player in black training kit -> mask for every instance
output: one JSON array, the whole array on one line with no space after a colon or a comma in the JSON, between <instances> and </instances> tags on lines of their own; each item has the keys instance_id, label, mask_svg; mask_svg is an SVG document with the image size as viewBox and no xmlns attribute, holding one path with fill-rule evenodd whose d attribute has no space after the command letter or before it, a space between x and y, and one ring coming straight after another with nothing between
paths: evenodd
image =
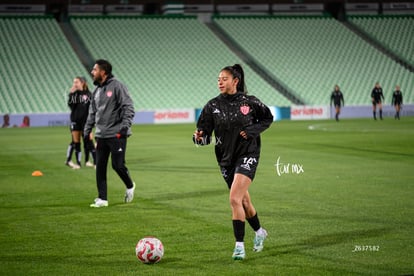
<instances>
[{"instance_id":1,"label":"player in black training kit","mask_svg":"<svg viewBox=\"0 0 414 276\"><path fill-rule=\"evenodd\" d=\"M71 110L70 117L71 123L70 127L72 138L72 140L68 147L67 154L66 165L74 169L79 169L81 166L81 149L80 142L82 134L87 118L92 95L88 88L88 87L85 77L76 77L73 81L73 85L68 97L68 105ZM90 152L91 153L95 164L96 157L94 144L90 136L84 139L84 144L85 162L87 166L94 166L88 161ZM71 161L73 152L75 150L76 164Z\"/></svg>"},{"instance_id":2,"label":"player in black training kit","mask_svg":"<svg viewBox=\"0 0 414 276\"><path fill-rule=\"evenodd\" d=\"M335 107L336 113L335 117L336 121L339 121L339 117L341 106L344 106L344 99L343 94L340 90L339 86L337 85L336 84L333 93L332 91L330 102L331 107L333 102Z\"/></svg>"},{"instance_id":3,"label":"player in black training kit","mask_svg":"<svg viewBox=\"0 0 414 276\"><path fill-rule=\"evenodd\" d=\"M244 82L244 73L242 67L237 64L223 68L220 72L218 79L218 87L221 94L208 102L203 109L197 123L197 129L193 135L193 140L196 144L205 145L210 143L213 130L215 135L215 150L216 158L221 170L222 175L230 190L230 203L232 210L232 218L234 234L236 241L234 252L232 256L233 260L241 260L245 258L244 241L246 219L256 233L253 250L257 252L262 251L264 241L267 236L266 230L261 227L257 213L251 201L248 189L255 175L259 160L261 143L260 133L267 129L273 122L273 117L268 107L255 97L247 95Z\"/></svg>"},{"instance_id":4,"label":"player in black training kit","mask_svg":"<svg viewBox=\"0 0 414 276\"><path fill-rule=\"evenodd\" d=\"M396 112L395 116L394 117L399 120L400 118L400 112L401 106L403 103L403 98L402 94L400 90L400 86L398 85L397 84L395 91L394 91L392 96L392 100L391 104L394 105Z\"/></svg>"},{"instance_id":5,"label":"player in black training kit","mask_svg":"<svg viewBox=\"0 0 414 276\"><path fill-rule=\"evenodd\" d=\"M378 104L380 118L381 120L383 119L382 114L382 101L384 100L383 91L379 83L377 82L371 93L372 102L373 106L373 116L375 121L376 119L376 107Z\"/></svg>"}]
</instances>

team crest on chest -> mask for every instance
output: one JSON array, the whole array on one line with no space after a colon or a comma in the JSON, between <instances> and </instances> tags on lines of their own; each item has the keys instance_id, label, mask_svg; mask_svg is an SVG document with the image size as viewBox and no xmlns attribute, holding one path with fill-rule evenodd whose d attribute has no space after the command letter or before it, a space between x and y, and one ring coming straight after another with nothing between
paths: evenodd
<instances>
[{"instance_id":1,"label":"team crest on chest","mask_svg":"<svg viewBox=\"0 0 414 276\"><path fill-rule=\"evenodd\" d=\"M242 105L244 106L240 106L240 110L243 115L247 115L250 111L250 107L247 105Z\"/></svg>"},{"instance_id":2,"label":"team crest on chest","mask_svg":"<svg viewBox=\"0 0 414 276\"><path fill-rule=\"evenodd\" d=\"M111 97L113 93L112 91L107 91L106 93L107 97Z\"/></svg>"}]
</instances>

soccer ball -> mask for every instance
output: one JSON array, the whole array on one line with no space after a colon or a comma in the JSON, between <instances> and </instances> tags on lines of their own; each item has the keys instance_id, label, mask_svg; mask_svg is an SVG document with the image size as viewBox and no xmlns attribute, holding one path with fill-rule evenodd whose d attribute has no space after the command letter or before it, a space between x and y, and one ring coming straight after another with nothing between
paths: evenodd
<instances>
[{"instance_id":1,"label":"soccer ball","mask_svg":"<svg viewBox=\"0 0 414 276\"><path fill-rule=\"evenodd\" d=\"M145 237L140 240L139 241L136 246L136 255L139 260L143 263L148 264L156 263L160 261L163 256L164 252L164 247L161 241L158 239L154 237Z\"/></svg>"}]
</instances>

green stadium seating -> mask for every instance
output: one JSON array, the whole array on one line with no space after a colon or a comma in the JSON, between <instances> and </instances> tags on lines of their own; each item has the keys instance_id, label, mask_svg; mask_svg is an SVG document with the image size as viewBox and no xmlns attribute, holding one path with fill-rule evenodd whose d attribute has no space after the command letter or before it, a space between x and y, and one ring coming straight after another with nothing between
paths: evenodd
<instances>
[{"instance_id":1,"label":"green stadium seating","mask_svg":"<svg viewBox=\"0 0 414 276\"><path fill-rule=\"evenodd\" d=\"M70 21L77 31L94 58L106 58L113 64L114 75L125 82L132 94L136 109L143 110L158 108L200 108L210 99L218 94L216 81L220 69L228 65L241 62L239 58L224 45L208 28L194 17L164 17L104 18L73 17ZM267 83L250 68L245 64L246 82L251 94L255 95L268 105L289 106L290 102Z\"/></svg>"},{"instance_id":2,"label":"green stadium seating","mask_svg":"<svg viewBox=\"0 0 414 276\"><path fill-rule=\"evenodd\" d=\"M0 85L0 113L37 113L60 112L68 112L67 101L67 96L74 77L80 75L87 76L88 74L64 36L54 17L0 17L0 31L1 35L0 46L2 50L0 54L0 71L2 78Z\"/></svg>"},{"instance_id":3,"label":"green stadium seating","mask_svg":"<svg viewBox=\"0 0 414 276\"><path fill-rule=\"evenodd\" d=\"M386 98L386 102L390 102L392 92L396 84L400 84L405 95L406 102L414 102L414 96L411 88L414 83L414 75L404 68L374 48L333 18L327 17L253 17L249 18L235 17L218 17L213 20L261 64L295 91L305 100L306 104L328 104L331 93L335 84L339 85L344 94L346 103L355 105L370 104L370 93L377 80L382 84Z\"/></svg>"},{"instance_id":4,"label":"green stadium seating","mask_svg":"<svg viewBox=\"0 0 414 276\"><path fill-rule=\"evenodd\" d=\"M375 16L377 17L369 16L351 16L347 19L349 20L379 41L388 48L409 62L414 66L414 53L413 49L414 43L414 16Z\"/></svg>"},{"instance_id":5,"label":"green stadium seating","mask_svg":"<svg viewBox=\"0 0 414 276\"><path fill-rule=\"evenodd\" d=\"M114 74L128 86L137 110L184 108L199 108L218 93L216 82L219 71L222 67L236 63L243 63L246 73L246 82L250 93L255 95L268 105L287 106L293 104L266 82L225 45L209 28L194 17L144 17L71 17L71 23L94 58L106 58L114 65ZM405 103L414 103L414 79L413 74L371 46L339 22L329 17L215 17L214 22L219 26L266 70L283 82L288 88L294 91L310 105L324 105L329 103L329 97L334 85L338 84L344 93L346 104L370 104L370 92L377 80L383 85L387 104L391 99L391 94L396 84L401 85ZM75 76L87 76L91 87L90 69L85 69L53 17L0 17L0 31L2 38L0 42L0 73L2 77L0 84L0 113L35 113L68 112L67 94ZM378 23L373 18L363 19L351 18L360 26L371 24L376 27L363 27L397 53L412 58L413 35L398 36L398 43L393 46L385 35L376 34L378 26L389 25L386 33L396 32L397 25L411 34L413 25L411 17L385 18L387 23Z\"/></svg>"}]
</instances>

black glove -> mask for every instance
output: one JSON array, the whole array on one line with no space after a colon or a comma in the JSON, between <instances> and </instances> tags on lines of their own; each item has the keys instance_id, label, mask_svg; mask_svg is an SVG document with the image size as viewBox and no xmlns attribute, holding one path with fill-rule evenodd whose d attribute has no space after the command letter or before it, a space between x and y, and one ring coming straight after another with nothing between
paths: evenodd
<instances>
[{"instance_id":1,"label":"black glove","mask_svg":"<svg viewBox=\"0 0 414 276\"><path fill-rule=\"evenodd\" d=\"M128 132L128 128L124 127L120 129L119 133L116 134L116 136L118 139L123 138L127 138Z\"/></svg>"}]
</instances>

